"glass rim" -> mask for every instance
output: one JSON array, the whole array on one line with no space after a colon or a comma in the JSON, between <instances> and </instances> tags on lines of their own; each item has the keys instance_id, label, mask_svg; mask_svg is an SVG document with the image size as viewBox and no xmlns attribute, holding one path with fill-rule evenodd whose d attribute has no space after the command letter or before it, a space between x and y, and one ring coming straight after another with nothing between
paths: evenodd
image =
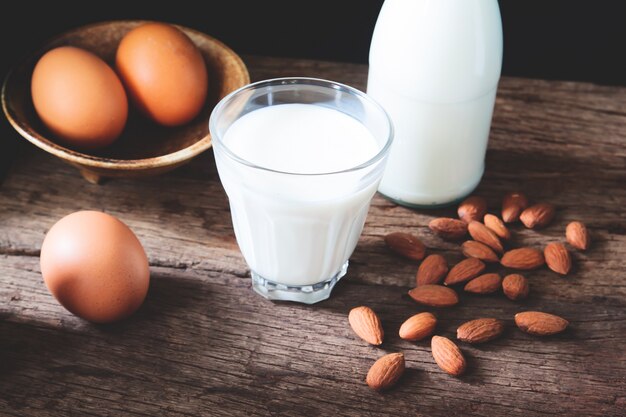
<instances>
[{"instance_id":1,"label":"glass rim","mask_svg":"<svg viewBox=\"0 0 626 417\"><path fill-rule=\"evenodd\" d=\"M332 175L353 172L369 167L382 159L388 152L394 137L394 126L388 113L377 101L362 91L342 83L314 77L282 77L263 80L248 84L230 93L218 102L211 113L209 121L209 128L212 142L220 146L228 157L236 162L258 170L287 175L300 176L317 176ZM385 143L373 157L358 165L348 168L335 171L315 173L302 173L278 170L255 164L241 157L231 150L221 139L220 135L217 134L216 119L223 109L237 96L246 91L256 90L275 85L310 85L328 88L341 91L358 97L370 103L381 112L388 125Z\"/></svg>"}]
</instances>

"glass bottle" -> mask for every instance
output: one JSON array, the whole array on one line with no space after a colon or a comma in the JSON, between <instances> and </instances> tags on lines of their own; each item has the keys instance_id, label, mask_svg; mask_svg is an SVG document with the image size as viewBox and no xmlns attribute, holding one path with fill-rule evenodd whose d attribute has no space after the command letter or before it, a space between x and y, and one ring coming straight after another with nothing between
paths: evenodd
<instances>
[{"instance_id":1,"label":"glass bottle","mask_svg":"<svg viewBox=\"0 0 626 417\"><path fill-rule=\"evenodd\" d=\"M386 109L394 123L395 139L379 190L383 195L400 204L413 207L433 207L451 204L470 194L480 181L484 171L484 162L496 92L502 66L502 24L497 0L386 0L379 15L371 43L367 92Z\"/></svg>"}]
</instances>

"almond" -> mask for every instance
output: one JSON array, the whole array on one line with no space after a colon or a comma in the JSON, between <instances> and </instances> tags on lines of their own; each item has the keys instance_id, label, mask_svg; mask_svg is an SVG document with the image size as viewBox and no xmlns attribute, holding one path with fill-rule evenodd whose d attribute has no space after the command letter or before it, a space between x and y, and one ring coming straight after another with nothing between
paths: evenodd
<instances>
[{"instance_id":1,"label":"almond","mask_svg":"<svg viewBox=\"0 0 626 417\"><path fill-rule=\"evenodd\" d=\"M502 282L502 286L504 294L510 299L514 301L526 298L529 292L529 285L527 279L523 276L519 274L510 274L505 277Z\"/></svg>"},{"instance_id":2,"label":"almond","mask_svg":"<svg viewBox=\"0 0 626 417\"><path fill-rule=\"evenodd\" d=\"M460 219L467 223L469 223L474 220L479 220L483 218L487 210L487 203L485 199L481 197L475 196L470 196L463 201L458 208L458 215Z\"/></svg>"},{"instance_id":3,"label":"almond","mask_svg":"<svg viewBox=\"0 0 626 417\"><path fill-rule=\"evenodd\" d=\"M385 236L385 242L389 248L400 255L410 259L419 261L423 259L425 255L425 245L415 236L407 233L399 232L394 232Z\"/></svg>"},{"instance_id":4,"label":"almond","mask_svg":"<svg viewBox=\"0 0 626 417\"><path fill-rule=\"evenodd\" d=\"M434 307L447 307L455 305L458 303L458 295L453 289L438 285L422 285L409 291L409 296L415 301L422 304Z\"/></svg>"},{"instance_id":5,"label":"almond","mask_svg":"<svg viewBox=\"0 0 626 417\"><path fill-rule=\"evenodd\" d=\"M481 343L493 340L502 334L504 330L504 323L500 320L492 318L482 318L478 319L472 320L461 325L457 330L457 339L473 344L477 343Z\"/></svg>"},{"instance_id":6,"label":"almond","mask_svg":"<svg viewBox=\"0 0 626 417\"><path fill-rule=\"evenodd\" d=\"M391 388L400 378L404 372L405 368L405 361L403 353L392 353L381 357L374 363L368 372L366 378L367 385L374 390L379 391L385 390Z\"/></svg>"},{"instance_id":7,"label":"almond","mask_svg":"<svg viewBox=\"0 0 626 417\"><path fill-rule=\"evenodd\" d=\"M489 273L487 274L481 275L475 278L470 281L465 285L464 290L471 293L480 294L489 294L497 291L501 288L501 284L502 280L499 274L493 273Z\"/></svg>"},{"instance_id":8,"label":"almond","mask_svg":"<svg viewBox=\"0 0 626 417\"><path fill-rule=\"evenodd\" d=\"M527 311L515 315L515 321L517 326L523 331L530 334L544 336L559 333L565 330L568 325L568 321L556 315L534 311Z\"/></svg>"},{"instance_id":9,"label":"almond","mask_svg":"<svg viewBox=\"0 0 626 417\"><path fill-rule=\"evenodd\" d=\"M405 321L401 326L399 330L399 335L402 339L410 341L417 341L425 338L431 335L434 331L437 321L435 316L431 313L427 312L423 312L412 316Z\"/></svg>"},{"instance_id":10,"label":"almond","mask_svg":"<svg viewBox=\"0 0 626 417\"><path fill-rule=\"evenodd\" d=\"M541 228L547 226L553 219L555 215L555 206L548 203L539 203L525 209L520 215L520 219L527 228Z\"/></svg>"},{"instance_id":11,"label":"almond","mask_svg":"<svg viewBox=\"0 0 626 417\"><path fill-rule=\"evenodd\" d=\"M434 284L440 283L441 281L448 272L448 266L444 257L436 253L425 258L418 269L416 276L416 281L417 285Z\"/></svg>"},{"instance_id":12,"label":"almond","mask_svg":"<svg viewBox=\"0 0 626 417\"><path fill-rule=\"evenodd\" d=\"M470 234L473 239L482 243L490 247L495 251L499 253L505 252L504 251L502 244L498 236L492 231L483 224L478 221L471 221L468 226L468 230Z\"/></svg>"},{"instance_id":13,"label":"almond","mask_svg":"<svg viewBox=\"0 0 626 417\"><path fill-rule=\"evenodd\" d=\"M510 232L504 224L502 220L496 216L491 214L486 214L483 219L484 225L492 231L501 239L506 240L510 240L511 236Z\"/></svg>"},{"instance_id":14,"label":"almond","mask_svg":"<svg viewBox=\"0 0 626 417\"><path fill-rule=\"evenodd\" d=\"M456 344L449 339L441 336L433 336L431 343L431 348L433 357L440 368L447 373L454 376L460 376L465 371L466 363L464 356Z\"/></svg>"},{"instance_id":15,"label":"almond","mask_svg":"<svg viewBox=\"0 0 626 417\"><path fill-rule=\"evenodd\" d=\"M502 257L500 262L504 266L510 268L524 270L529 270L536 269L542 266L545 262L543 253L536 249L528 247L514 249L505 253Z\"/></svg>"},{"instance_id":16,"label":"almond","mask_svg":"<svg viewBox=\"0 0 626 417\"><path fill-rule=\"evenodd\" d=\"M373 345L380 345L383 341L384 333L380 319L372 309L366 306L361 306L352 309L350 312L348 317L350 325L356 334L365 341Z\"/></svg>"},{"instance_id":17,"label":"almond","mask_svg":"<svg viewBox=\"0 0 626 417\"><path fill-rule=\"evenodd\" d=\"M480 242L470 240L463 243L461 247L463 253L466 257L471 258L475 258L485 262L499 262L499 259L496 253L488 246Z\"/></svg>"},{"instance_id":18,"label":"almond","mask_svg":"<svg viewBox=\"0 0 626 417\"><path fill-rule=\"evenodd\" d=\"M575 221L568 224L566 228L566 236L567 242L575 248L582 250L587 250L590 244L590 239L589 234L586 227L582 222Z\"/></svg>"},{"instance_id":19,"label":"almond","mask_svg":"<svg viewBox=\"0 0 626 417\"><path fill-rule=\"evenodd\" d=\"M547 245L544 250L545 261L548 267L552 270L562 275L567 275L571 268L571 258L569 253L563 244L554 242Z\"/></svg>"},{"instance_id":20,"label":"almond","mask_svg":"<svg viewBox=\"0 0 626 417\"><path fill-rule=\"evenodd\" d=\"M528 208L528 200L524 194L520 192L512 192L505 195L502 204L502 218L505 223L510 223L519 220L520 215L524 209Z\"/></svg>"},{"instance_id":21,"label":"almond","mask_svg":"<svg viewBox=\"0 0 626 417\"><path fill-rule=\"evenodd\" d=\"M429 228L436 234L445 239L450 240L458 240L464 237L467 233L467 223L457 219L447 218L438 218L432 220L429 224Z\"/></svg>"},{"instance_id":22,"label":"almond","mask_svg":"<svg viewBox=\"0 0 626 417\"><path fill-rule=\"evenodd\" d=\"M444 285L452 285L467 281L477 276L484 271L485 267L486 267L484 263L478 259L474 258L467 258L454 266L447 275L444 281Z\"/></svg>"}]
</instances>

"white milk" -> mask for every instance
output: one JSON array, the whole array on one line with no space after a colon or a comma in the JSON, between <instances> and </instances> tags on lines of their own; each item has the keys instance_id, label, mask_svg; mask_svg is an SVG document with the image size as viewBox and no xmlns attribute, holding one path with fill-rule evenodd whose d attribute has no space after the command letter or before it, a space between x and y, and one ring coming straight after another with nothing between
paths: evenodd
<instances>
[{"instance_id":1,"label":"white milk","mask_svg":"<svg viewBox=\"0 0 626 417\"><path fill-rule=\"evenodd\" d=\"M345 170L367 162L379 152L381 146L365 126L355 119L339 111L311 104L281 104L254 110L234 122L225 133L222 142L234 155L258 167L235 161L220 146L215 149L220 178L229 198L235 233L241 250L250 268L265 279L282 284L297 286L317 284L341 273L360 236L371 199L378 185L380 174L365 180L362 170L325 175L297 175L330 173Z\"/></svg>"},{"instance_id":2,"label":"white milk","mask_svg":"<svg viewBox=\"0 0 626 417\"><path fill-rule=\"evenodd\" d=\"M497 0L386 0L380 13L373 36L370 52L370 66L367 92L386 109L394 123L395 137L379 190L385 195L405 205L429 206L450 203L467 195L478 185L484 170L484 161L502 59L502 27Z\"/></svg>"}]
</instances>

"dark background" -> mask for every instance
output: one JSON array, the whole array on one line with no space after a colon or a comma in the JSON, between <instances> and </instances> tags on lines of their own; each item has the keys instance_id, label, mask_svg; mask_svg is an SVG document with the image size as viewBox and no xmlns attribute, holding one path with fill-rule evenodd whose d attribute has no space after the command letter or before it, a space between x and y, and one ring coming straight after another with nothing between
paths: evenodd
<instances>
[{"instance_id":1,"label":"dark background","mask_svg":"<svg viewBox=\"0 0 626 417\"><path fill-rule=\"evenodd\" d=\"M115 19L148 19L166 21L192 27L220 39L240 54L254 54L366 63L371 35L383 0L285 1L272 0L258 1L227 0L191 2L187 1L139 2L128 0L124 2L104 1L86 1L75 4L61 1L38 2L30 1L11 2L11 8L4 6L0 30L2 56L0 72L3 78L13 62L48 38L68 29L89 23ZM504 30L504 52L503 75L553 79L585 81L610 85L626 85L626 0L499 0ZM0 154L6 154L2 144L14 136L3 117L0 126Z\"/></svg>"},{"instance_id":2,"label":"dark background","mask_svg":"<svg viewBox=\"0 0 626 417\"><path fill-rule=\"evenodd\" d=\"M36 2L30 1L11 2L11 10L6 6L2 12L4 22L0 26L3 58L0 72L4 75L13 61L48 38L73 27L104 20L130 18L163 20L195 28L220 39L239 53L308 58L366 63L371 35L383 0L253 1L231 0L194 2L184 1L144 2L85 1L71 6L63 1ZM503 75L589 81L603 84L626 85L626 0L499 0L505 36Z\"/></svg>"}]
</instances>

